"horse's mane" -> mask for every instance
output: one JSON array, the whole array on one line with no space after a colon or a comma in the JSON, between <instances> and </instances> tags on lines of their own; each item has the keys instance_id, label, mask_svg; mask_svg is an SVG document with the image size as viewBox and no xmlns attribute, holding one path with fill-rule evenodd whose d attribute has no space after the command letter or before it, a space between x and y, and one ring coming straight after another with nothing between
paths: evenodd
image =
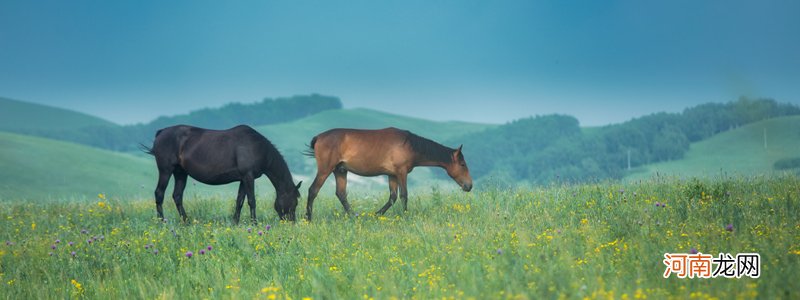
<instances>
[{"instance_id":1,"label":"horse's mane","mask_svg":"<svg viewBox=\"0 0 800 300\"><path fill-rule=\"evenodd\" d=\"M284 182L287 182L293 186L293 181L292 176L284 157L273 143L269 140L265 138L267 146L266 149L266 156L269 160L269 167L272 171L270 177L270 173L266 174L271 181L276 180ZM274 185L278 182L273 182ZM276 189L280 188L276 186Z\"/></svg>"},{"instance_id":2,"label":"horse's mane","mask_svg":"<svg viewBox=\"0 0 800 300\"><path fill-rule=\"evenodd\" d=\"M421 156L422 160L428 160L447 163L451 161L451 155L455 150L428 139L415 134L409 131L406 131L406 137L405 142L409 144L414 152Z\"/></svg>"}]
</instances>

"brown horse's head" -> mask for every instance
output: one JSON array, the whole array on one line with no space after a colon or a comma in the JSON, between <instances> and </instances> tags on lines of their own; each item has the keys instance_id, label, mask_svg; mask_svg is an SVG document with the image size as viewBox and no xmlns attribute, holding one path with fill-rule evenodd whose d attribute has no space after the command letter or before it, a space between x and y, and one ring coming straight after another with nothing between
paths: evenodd
<instances>
[{"instance_id":1,"label":"brown horse's head","mask_svg":"<svg viewBox=\"0 0 800 300\"><path fill-rule=\"evenodd\" d=\"M281 220L295 221L295 210L298 203L298 199L300 196L299 189L302 183L302 180L295 186L291 186L291 188L287 188L277 193L277 197L275 203L275 209L279 216Z\"/></svg>"},{"instance_id":2,"label":"brown horse's head","mask_svg":"<svg viewBox=\"0 0 800 300\"><path fill-rule=\"evenodd\" d=\"M451 162L445 165L446 172L455 182L459 184L463 190L469 192L472 188L472 179L469 172L466 162L463 155L462 150L463 144L451 154Z\"/></svg>"}]
</instances>

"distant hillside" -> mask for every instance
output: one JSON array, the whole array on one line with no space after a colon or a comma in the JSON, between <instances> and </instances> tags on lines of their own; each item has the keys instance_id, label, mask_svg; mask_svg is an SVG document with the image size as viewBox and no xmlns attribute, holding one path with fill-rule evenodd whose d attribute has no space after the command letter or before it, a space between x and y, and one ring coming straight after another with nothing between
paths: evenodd
<instances>
[{"instance_id":1,"label":"distant hillside","mask_svg":"<svg viewBox=\"0 0 800 300\"><path fill-rule=\"evenodd\" d=\"M138 143L149 143L157 130L169 126L183 124L215 129L225 129L241 124L247 124L253 126L281 123L309 116L322 111L339 109L343 106L338 98L313 94L274 99L265 99L260 102L246 104L238 103L231 103L218 108L206 108L175 116L162 116L150 123L122 126L95 117L72 111L48 106L0 98L0 131L12 132L77 143L110 150L131 152L138 151Z\"/></svg>"},{"instance_id":2,"label":"distant hillside","mask_svg":"<svg viewBox=\"0 0 800 300\"><path fill-rule=\"evenodd\" d=\"M70 110L33 103L14 100L6 98L0 98L0 130L11 132L19 132L28 134L33 133L54 130L58 131L80 129L80 128L96 126L107 126L114 127L118 125L101 118Z\"/></svg>"},{"instance_id":3,"label":"distant hillside","mask_svg":"<svg viewBox=\"0 0 800 300\"><path fill-rule=\"evenodd\" d=\"M67 196L82 197L95 197L99 193L106 193L116 196L146 195L152 193L153 185L156 179L154 163L149 160L128 155L71 143L9 133L0 132L0 199L17 199L42 200Z\"/></svg>"},{"instance_id":4,"label":"distant hillside","mask_svg":"<svg viewBox=\"0 0 800 300\"><path fill-rule=\"evenodd\" d=\"M715 176L724 173L731 175L740 174L752 175L769 173L775 171L774 165L777 160L800 157L800 116L790 116L759 121L733 130L722 133L705 140L691 144L690 148L683 159L647 165L640 168L634 173L625 177L625 180L635 180L651 178L657 173L663 175L678 176L684 178L699 176ZM766 129L767 144L764 148L764 133Z\"/></svg>"}]
</instances>

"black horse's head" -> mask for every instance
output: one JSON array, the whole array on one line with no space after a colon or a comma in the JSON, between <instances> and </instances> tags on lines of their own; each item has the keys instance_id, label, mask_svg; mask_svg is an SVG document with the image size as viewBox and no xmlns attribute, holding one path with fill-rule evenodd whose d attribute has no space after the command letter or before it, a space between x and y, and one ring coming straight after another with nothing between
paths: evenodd
<instances>
[{"instance_id":1,"label":"black horse's head","mask_svg":"<svg viewBox=\"0 0 800 300\"><path fill-rule=\"evenodd\" d=\"M277 192L275 204L275 209L279 216L281 220L295 221L295 210L297 206L300 195L299 189L303 181L300 181L296 186L288 185L292 187L289 187Z\"/></svg>"}]
</instances>

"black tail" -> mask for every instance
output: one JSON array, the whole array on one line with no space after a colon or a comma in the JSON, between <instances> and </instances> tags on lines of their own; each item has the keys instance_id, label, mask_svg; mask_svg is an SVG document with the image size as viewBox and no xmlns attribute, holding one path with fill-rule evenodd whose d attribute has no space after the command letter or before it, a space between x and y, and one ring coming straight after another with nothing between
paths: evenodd
<instances>
[{"instance_id":1,"label":"black tail","mask_svg":"<svg viewBox=\"0 0 800 300\"><path fill-rule=\"evenodd\" d=\"M316 136L314 137L313 137L307 150L302 152L302 154L306 156L313 157L315 156L314 148L317 140L317 136Z\"/></svg>"},{"instance_id":2,"label":"black tail","mask_svg":"<svg viewBox=\"0 0 800 300\"><path fill-rule=\"evenodd\" d=\"M152 148L147 146L142 143L139 143L139 146L140 150L150 155L156 156L155 155ZM164 130L162 129L161 129L156 132L155 137L159 137L157 136Z\"/></svg>"},{"instance_id":3,"label":"black tail","mask_svg":"<svg viewBox=\"0 0 800 300\"><path fill-rule=\"evenodd\" d=\"M150 155L155 155L151 147L147 147L147 146L141 143L139 143L139 146L140 150Z\"/></svg>"}]
</instances>

